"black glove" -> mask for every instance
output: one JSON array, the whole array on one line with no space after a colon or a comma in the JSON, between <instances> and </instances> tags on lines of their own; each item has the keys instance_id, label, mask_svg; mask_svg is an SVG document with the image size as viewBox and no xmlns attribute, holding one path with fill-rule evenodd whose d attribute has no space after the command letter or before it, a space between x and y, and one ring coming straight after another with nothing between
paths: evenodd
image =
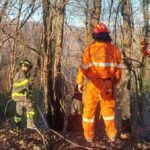
<instances>
[{"instance_id":1,"label":"black glove","mask_svg":"<svg viewBox=\"0 0 150 150\"><path fill-rule=\"evenodd\" d=\"M30 89L29 91L28 89L27 96L28 99L32 99L33 97L33 93Z\"/></svg>"}]
</instances>

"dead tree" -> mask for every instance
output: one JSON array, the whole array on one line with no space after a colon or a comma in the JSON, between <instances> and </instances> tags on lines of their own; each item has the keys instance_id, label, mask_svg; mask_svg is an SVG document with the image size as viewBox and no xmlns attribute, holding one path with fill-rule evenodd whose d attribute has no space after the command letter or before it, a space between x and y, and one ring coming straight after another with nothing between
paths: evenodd
<instances>
[{"instance_id":1,"label":"dead tree","mask_svg":"<svg viewBox=\"0 0 150 150\"><path fill-rule=\"evenodd\" d=\"M144 22L143 29L143 37L146 43L147 42L148 44L149 40L148 42L150 36L150 32L149 19L150 18L149 13L149 7L150 1L148 0L143 0L142 2L143 18ZM141 77L144 78L147 76L148 78L148 74L146 73L149 73L145 70L147 70L149 65L148 62L148 58L144 56L142 58L142 63L144 64L144 68L141 69ZM140 91L143 91L143 87L142 78L140 81Z\"/></svg>"},{"instance_id":2,"label":"dead tree","mask_svg":"<svg viewBox=\"0 0 150 150\"><path fill-rule=\"evenodd\" d=\"M62 50L63 42L64 26L65 8L69 0L59 0L61 1L57 2L57 9L58 11L56 12L57 16L56 21L54 26L57 31L56 36L56 40L54 62L54 84L53 82L54 88L54 93L56 112L55 110L56 119L55 124L58 125L60 120L62 120L61 124L62 122L63 124L63 116L60 114L62 114L61 109L62 106L60 105L64 102L62 100L62 96L64 93L63 88L65 83L62 77L61 70L61 62ZM59 125L57 128L61 129L60 128Z\"/></svg>"},{"instance_id":3,"label":"dead tree","mask_svg":"<svg viewBox=\"0 0 150 150\"><path fill-rule=\"evenodd\" d=\"M54 0L55 1L51 1L47 0L43 2L43 16L44 36L44 55L43 74L44 98L46 109L46 113L48 117L49 123L50 121L50 126L54 128L54 127L57 128L58 123L56 123L60 114L58 116L58 112L60 112L60 108L61 90L59 86L61 77L61 61L60 63L62 53L63 33L64 18L65 12L65 7L68 1L69 0L62 0L58 2Z\"/></svg>"},{"instance_id":4,"label":"dead tree","mask_svg":"<svg viewBox=\"0 0 150 150\"><path fill-rule=\"evenodd\" d=\"M145 129L146 128L150 126L149 111L150 104L149 102L150 96L149 92L150 88L150 78L149 73L150 75L149 64L149 58L147 56L143 55L142 58L143 67L141 67L139 80L140 84L139 85L140 91L142 94L142 100L141 104L142 104L140 108L140 114L142 114L141 116L142 124L140 125L144 125ZM142 0L143 19L144 20L143 27L143 38L146 43L148 43L150 39L150 31L149 20L150 22L149 7L150 1L148 0Z\"/></svg>"},{"instance_id":5,"label":"dead tree","mask_svg":"<svg viewBox=\"0 0 150 150\"><path fill-rule=\"evenodd\" d=\"M44 99L46 115L49 114L53 115L54 111L54 108L52 102L51 98L52 99L51 95L53 95L52 87L51 89L50 86L50 81L52 81L52 70L50 70L50 65L52 61L51 58L52 53L51 51L52 33L52 23L53 15L51 11L50 4L49 0L44 0L42 4L43 10L43 26L44 30L43 34L44 38L43 37L44 42L43 47L44 45L44 50L43 69L43 77L42 75L43 81L43 85Z\"/></svg>"},{"instance_id":6,"label":"dead tree","mask_svg":"<svg viewBox=\"0 0 150 150\"><path fill-rule=\"evenodd\" d=\"M2 21L3 15L4 15L7 9L7 7L9 3L10 0L5 0L5 1L0 12L0 24Z\"/></svg>"},{"instance_id":7,"label":"dead tree","mask_svg":"<svg viewBox=\"0 0 150 150\"><path fill-rule=\"evenodd\" d=\"M85 24L85 44L86 46L89 45L92 40L92 31L95 25L96 26L99 22L101 10L101 0L87 0L83 3L85 3L85 7L84 11L86 19Z\"/></svg>"},{"instance_id":8,"label":"dead tree","mask_svg":"<svg viewBox=\"0 0 150 150\"><path fill-rule=\"evenodd\" d=\"M130 88L131 70L131 53L132 35L131 17L131 1L129 0L122 0L121 3L122 3L121 14L123 18L123 43L122 51L123 55L122 76L122 80L120 86L121 89L122 87L122 94L121 103L122 109L126 117L129 119L131 115L130 112Z\"/></svg>"}]
</instances>

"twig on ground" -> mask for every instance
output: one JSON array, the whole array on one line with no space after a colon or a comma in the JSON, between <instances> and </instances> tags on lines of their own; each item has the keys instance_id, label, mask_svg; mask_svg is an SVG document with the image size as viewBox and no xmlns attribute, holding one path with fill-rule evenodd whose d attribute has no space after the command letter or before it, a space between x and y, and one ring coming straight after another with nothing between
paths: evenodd
<instances>
[{"instance_id":1,"label":"twig on ground","mask_svg":"<svg viewBox=\"0 0 150 150\"><path fill-rule=\"evenodd\" d=\"M48 143L43 134L35 127L35 131L37 131L37 132L42 138L45 150L46 150L50 149L47 147L50 146L45 144Z\"/></svg>"},{"instance_id":2,"label":"twig on ground","mask_svg":"<svg viewBox=\"0 0 150 150\"><path fill-rule=\"evenodd\" d=\"M74 146L82 148L88 150L93 150L93 148L86 147L75 143L70 140L66 138L65 137L54 130L52 129L49 130L56 134L63 139Z\"/></svg>"},{"instance_id":3,"label":"twig on ground","mask_svg":"<svg viewBox=\"0 0 150 150\"><path fill-rule=\"evenodd\" d=\"M62 150L69 145L71 144L69 143L68 143L64 145L57 150Z\"/></svg>"}]
</instances>

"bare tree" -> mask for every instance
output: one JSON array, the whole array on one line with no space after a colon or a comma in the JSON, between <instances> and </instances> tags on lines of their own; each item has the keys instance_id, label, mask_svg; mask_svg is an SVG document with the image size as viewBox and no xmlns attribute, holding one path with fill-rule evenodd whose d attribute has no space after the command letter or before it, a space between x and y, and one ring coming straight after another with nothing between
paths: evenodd
<instances>
[{"instance_id":1,"label":"bare tree","mask_svg":"<svg viewBox=\"0 0 150 150\"><path fill-rule=\"evenodd\" d=\"M0 24L2 21L3 15L4 15L7 9L7 7L9 3L10 0L5 0L5 1L0 12Z\"/></svg>"},{"instance_id":2,"label":"bare tree","mask_svg":"<svg viewBox=\"0 0 150 150\"><path fill-rule=\"evenodd\" d=\"M144 22L143 29L143 37L146 43L147 42L148 44L149 40L148 42L150 35L149 29L150 31L149 22L149 17L150 19L149 12L149 7L150 1L148 0L143 0L142 2L143 18ZM149 64L148 63L148 58L144 56L142 58L142 62L145 66L141 69L141 78L144 78L148 77L148 75L147 68ZM140 83L140 90L143 91L142 87L143 89L143 86L142 79L140 81L141 85Z\"/></svg>"},{"instance_id":3,"label":"bare tree","mask_svg":"<svg viewBox=\"0 0 150 150\"><path fill-rule=\"evenodd\" d=\"M142 58L143 67L142 68L141 67L139 80L140 84L140 91L143 95L142 100L143 101L139 104L143 104L139 107L141 116L142 124L140 125L144 125L145 129L150 126L149 113L148 109L149 107L149 102L150 94L149 96L150 84L150 78L149 73L150 75L149 64L149 58L147 56L143 55ZM143 19L144 20L143 31L143 36L142 38L144 39L145 43L148 43L149 41L150 35L150 31L149 20L150 22L149 7L150 1L148 0L142 0ZM142 114L143 112L143 116Z\"/></svg>"},{"instance_id":4,"label":"bare tree","mask_svg":"<svg viewBox=\"0 0 150 150\"><path fill-rule=\"evenodd\" d=\"M85 45L88 45L92 40L92 31L95 25L96 26L99 22L101 10L101 0L87 0L83 3L85 3L85 9L84 11L86 19L85 24Z\"/></svg>"},{"instance_id":5,"label":"bare tree","mask_svg":"<svg viewBox=\"0 0 150 150\"><path fill-rule=\"evenodd\" d=\"M43 15L44 35L44 63L43 67L44 91L44 99L46 108L46 112L49 117L50 121L50 125L54 127L56 122L58 116L56 115L60 110L60 101L61 97L57 97L61 95L61 91L59 85L60 84L61 62L60 63L62 52L63 32L64 19L65 11L65 7L68 1L69 0L62 0L58 2L56 1L52 1L46 0L48 1L43 1ZM55 89L59 89L56 93Z\"/></svg>"},{"instance_id":6,"label":"bare tree","mask_svg":"<svg viewBox=\"0 0 150 150\"><path fill-rule=\"evenodd\" d=\"M52 110L53 108L51 103L52 101L51 95L53 95L52 90L51 88L50 90L50 81L52 77L52 68L50 64L52 62L51 58L52 58L51 44L52 38L52 21L53 17L52 16L53 14L51 9L49 0L45 0L44 2L43 0L43 17L44 35L44 52L43 69L43 77L42 75L43 81L44 98L45 105L46 109L45 107L46 112L44 113L48 114L48 113L52 114L53 110ZM51 71L50 69L51 67Z\"/></svg>"},{"instance_id":7,"label":"bare tree","mask_svg":"<svg viewBox=\"0 0 150 150\"><path fill-rule=\"evenodd\" d=\"M130 90L129 83L131 76L131 53L132 35L131 17L131 4L130 0L122 0L122 7L121 12L123 19L123 47L122 52L124 57L123 62L124 66L123 64L122 81L123 86L124 84L122 91L123 89L122 96L122 108L127 118L130 118Z\"/></svg>"}]
</instances>

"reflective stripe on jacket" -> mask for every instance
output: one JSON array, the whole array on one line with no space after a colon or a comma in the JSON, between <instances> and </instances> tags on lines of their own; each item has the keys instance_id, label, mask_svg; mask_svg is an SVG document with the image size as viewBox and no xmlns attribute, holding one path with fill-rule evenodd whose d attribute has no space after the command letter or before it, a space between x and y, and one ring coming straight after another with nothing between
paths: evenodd
<instances>
[{"instance_id":1,"label":"reflective stripe on jacket","mask_svg":"<svg viewBox=\"0 0 150 150\"><path fill-rule=\"evenodd\" d=\"M114 45L109 42L106 43L102 42L95 42L93 43L85 49L80 67L78 73L77 78L77 82L78 84L83 83L85 76L90 78L111 78L113 77L116 82L120 80L121 76L121 69L120 65L121 61L121 55L118 49Z\"/></svg>"},{"instance_id":2,"label":"reflective stripe on jacket","mask_svg":"<svg viewBox=\"0 0 150 150\"><path fill-rule=\"evenodd\" d=\"M15 96L20 97L25 97L26 95L27 94L14 92L12 93L12 97L17 97Z\"/></svg>"},{"instance_id":3,"label":"reflective stripe on jacket","mask_svg":"<svg viewBox=\"0 0 150 150\"><path fill-rule=\"evenodd\" d=\"M25 97L27 95L26 92L29 88L29 80L27 78L25 73L21 71L17 72L14 78L13 86L12 93L12 97L15 101L16 97L18 100L19 96L21 99L21 97Z\"/></svg>"},{"instance_id":4,"label":"reflective stripe on jacket","mask_svg":"<svg viewBox=\"0 0 150 150\"><path fill-rule=\"evenodd\" d=\"M20 82L15 82L13 83L13 87L18 87L23 86L29 83L29 81L30 80L26 79Z\"/></svg>"}]
</instances>

